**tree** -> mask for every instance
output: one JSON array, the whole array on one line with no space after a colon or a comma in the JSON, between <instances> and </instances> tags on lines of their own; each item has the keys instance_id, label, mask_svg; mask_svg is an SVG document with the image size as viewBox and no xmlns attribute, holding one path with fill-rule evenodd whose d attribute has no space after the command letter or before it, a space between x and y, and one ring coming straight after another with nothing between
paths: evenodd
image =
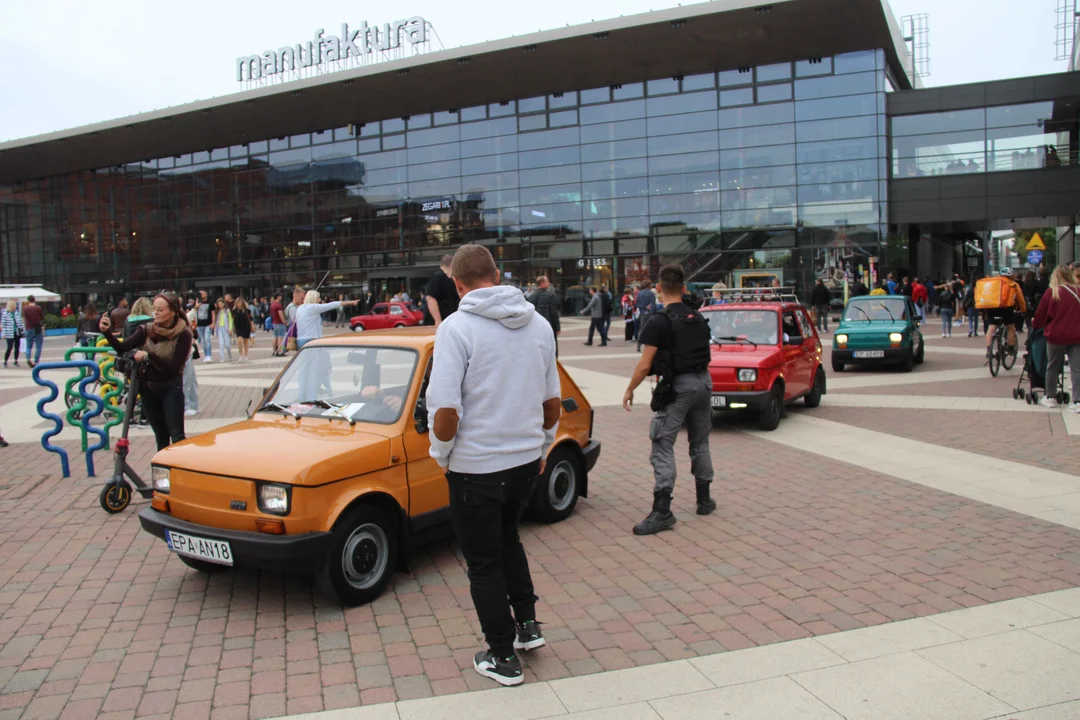
<instances>
[{"instance_id":1,"label":"tree","mask_svg":"<svg viewBox=\"0 0 1080 720\"><path fill-rule=\"evenodd\" d=\"M1043 254L1045 266L1052 268L1056 263L1057 241L1057 228L1051 227L1034 230L1018 230L1014 241L1013 250L1019 258L1022 265L1027 265L1027 244L1037 231L1047 248Z\"/></svg>"}]
</instances>

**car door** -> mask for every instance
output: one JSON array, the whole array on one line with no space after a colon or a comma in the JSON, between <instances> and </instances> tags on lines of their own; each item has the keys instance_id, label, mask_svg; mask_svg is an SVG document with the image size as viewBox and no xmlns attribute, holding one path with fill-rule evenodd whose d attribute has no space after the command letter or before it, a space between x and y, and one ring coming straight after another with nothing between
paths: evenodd
<instances>
[{"instance_id":1,"label":"car door","mask_svg":"<svg viewBox=\"0 0 1080 720\"><path fill-rule=\"evenodd\" d=\"M805 375L808 385L808 389L814 385L816 367L818 363L820 342L813 324L810 320L805 309L801 308L797 313L797 319L803 334L803 344L804 354L803 358Z\"/></svg>"},{"instance_id":2,"label":"car door","mask_svg":"<svg viewBox=\"0 0 1080 720\"><path fill-rule=\"evenodd\" d=\"M429 455L430 445L428 433L418 431L415 419L418 403L425 396L432 365L432 359L428 359L417 401L408 410L410 417L403 434L409 487L409 515L414 524L412 528L416 531L424 530L426 524L436 524L448 518L449 492L445 472ZM426 414L426 408L422 411Z\"/></svg>"},{"instance_id":3,"label":"car door","mask_svg":"<svg viewBox=\"0 0 1080 720\"><path fill-rule=\"evenodd\" d=\"M782 314L781 324L783 335L784 374L786 385L785 397L789 398L807 392L809 388L809 378L805 358L805 341L796 311L792 310L785 310Z\"/></svg>"},{"instance_id":4,"label":"car door","mask_svg":"<svg viewBox=\"0 0 1080 720\"><path fill-rule=\"evenodd\" d=\"M389 327L389 306L386 304L377 304L372 310L370 318L370 327L367 329L383 329Z\"/></svg>"},{"instance_id":5,"label":"car door","mask_svg":"<svg viewBox=\"0 0 1080 720\"><path fill-rule=\"evenodd\" d=\"M389 309L390 318L389 319L388 326L392 327L406 323L407 319L404 308L404 305L398 304L392 304Z\"/></svg>"}]
</instances>

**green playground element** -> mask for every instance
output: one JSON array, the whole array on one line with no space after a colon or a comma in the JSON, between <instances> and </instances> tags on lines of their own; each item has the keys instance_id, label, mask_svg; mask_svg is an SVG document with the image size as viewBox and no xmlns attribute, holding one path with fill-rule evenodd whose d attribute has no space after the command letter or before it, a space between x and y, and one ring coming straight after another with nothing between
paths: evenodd
<instances>
[{"instance_id":1,"label":"green playground element","mask_svg":"<svg viewBox=\"0 0 1080 720\"><path fill-rule=\"evenodd\" d=\"M123 393L125 385L123 378L114 374L115 354L110 347L80 347L76 346L68 349L65 353L65 361L70 361L74 355L92 356L103 355L108 357L105 362L98 361L102 374L103 381L114 385L114 389L104 395L104 411L111 416L102 430L106 433L106 448L109 441L108 431L123 421L124 409L118 404L114 405L109 402ZM69 424L82 426L76 418L87 410L87 401L75 388L90 372L85 368L81 368L78 375L68 380L65 385L65 397L69 396L73 398L73 404L68 410L66 417ZM88 436L86 430L82 428L81 433L82 450L85 452L88 446Z\"/></svg>"}]
</instances>

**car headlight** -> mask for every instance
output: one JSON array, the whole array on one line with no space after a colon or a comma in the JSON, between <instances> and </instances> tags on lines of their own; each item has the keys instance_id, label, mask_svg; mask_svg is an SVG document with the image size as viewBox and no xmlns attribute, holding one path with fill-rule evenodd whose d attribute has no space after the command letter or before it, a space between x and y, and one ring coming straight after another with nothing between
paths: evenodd
<instances>
[{"instance_id":1,"label":"car headlight","mask_svg":"<svg viewBox=\"0 0 1080 720\"><path fill-rule=\"evenodd\" d=\"M903 339L903 335L900 333L891 333L889 337L891 343L900 343Z\"/></svg>"},{"instance_id":2,"label":"car headlight","mask_svg":"<svg viewBox=\"0 0 1080 720\"><path fill-rule=\"evenodd\" d=\"M258 489L258 504L260 511L267 513L279 515L285 515L289 513L290 505L290 488L286 486L267 484L261 484Z\"/></svg>"},{"instance_id":3,"label":"car headlight","mask_svg":"<svg viewBox=\"0 0 1080 720\"><path fill-rule=\"evenodd\" d=\"M847 344L848 340L848 335L844 334L839 334L835 336L836 343L843 345L843 344Z\"/></svg>"},{"instance_id":4,"label":"car headlight","mask_svg":"<svg viewBox=\"0 0 1080 720\"><path fill-rule=\"evenodd\" d=\"M167 494L170 490L170 468L161 466L153 465L151 471L151 476L152 486L155 491Z\"/></svg>"},{"instance_id":5,"label":"car headlight","mask_svg":"<svg viewBox=\"0 0 1080 720\"><path fill-rule=\"evenodd\" d=\"M757 378L757 369L739 369L737 376L739 382L747 382L749 383L756 382Z\"/></svg>"}]
</instances>

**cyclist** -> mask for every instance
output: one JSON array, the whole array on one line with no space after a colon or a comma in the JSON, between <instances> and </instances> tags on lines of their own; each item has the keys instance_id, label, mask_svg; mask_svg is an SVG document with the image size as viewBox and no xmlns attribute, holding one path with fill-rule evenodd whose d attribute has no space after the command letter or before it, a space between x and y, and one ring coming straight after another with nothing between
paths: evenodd
<instances>
[{"instance_id":1,"label":"cyclist","mask_svg":"<svg viewBox=\"0 0 1080 720\"><path fill-rule=\"evenodd\" d=\"M991 354L992 340L999 324L1005 324L1007 331L1006 352L1015 355L1017 351L1016 322L1017 312L1023 315L1028 310L1021 287L1012 279L1013 273L1012 268L1002 267L999 274L1005 283L1011 286L1013 303L1004 307L986 309L988 324L986 333L987 345L987 359Z\"/></svg>"}]
</instances>

